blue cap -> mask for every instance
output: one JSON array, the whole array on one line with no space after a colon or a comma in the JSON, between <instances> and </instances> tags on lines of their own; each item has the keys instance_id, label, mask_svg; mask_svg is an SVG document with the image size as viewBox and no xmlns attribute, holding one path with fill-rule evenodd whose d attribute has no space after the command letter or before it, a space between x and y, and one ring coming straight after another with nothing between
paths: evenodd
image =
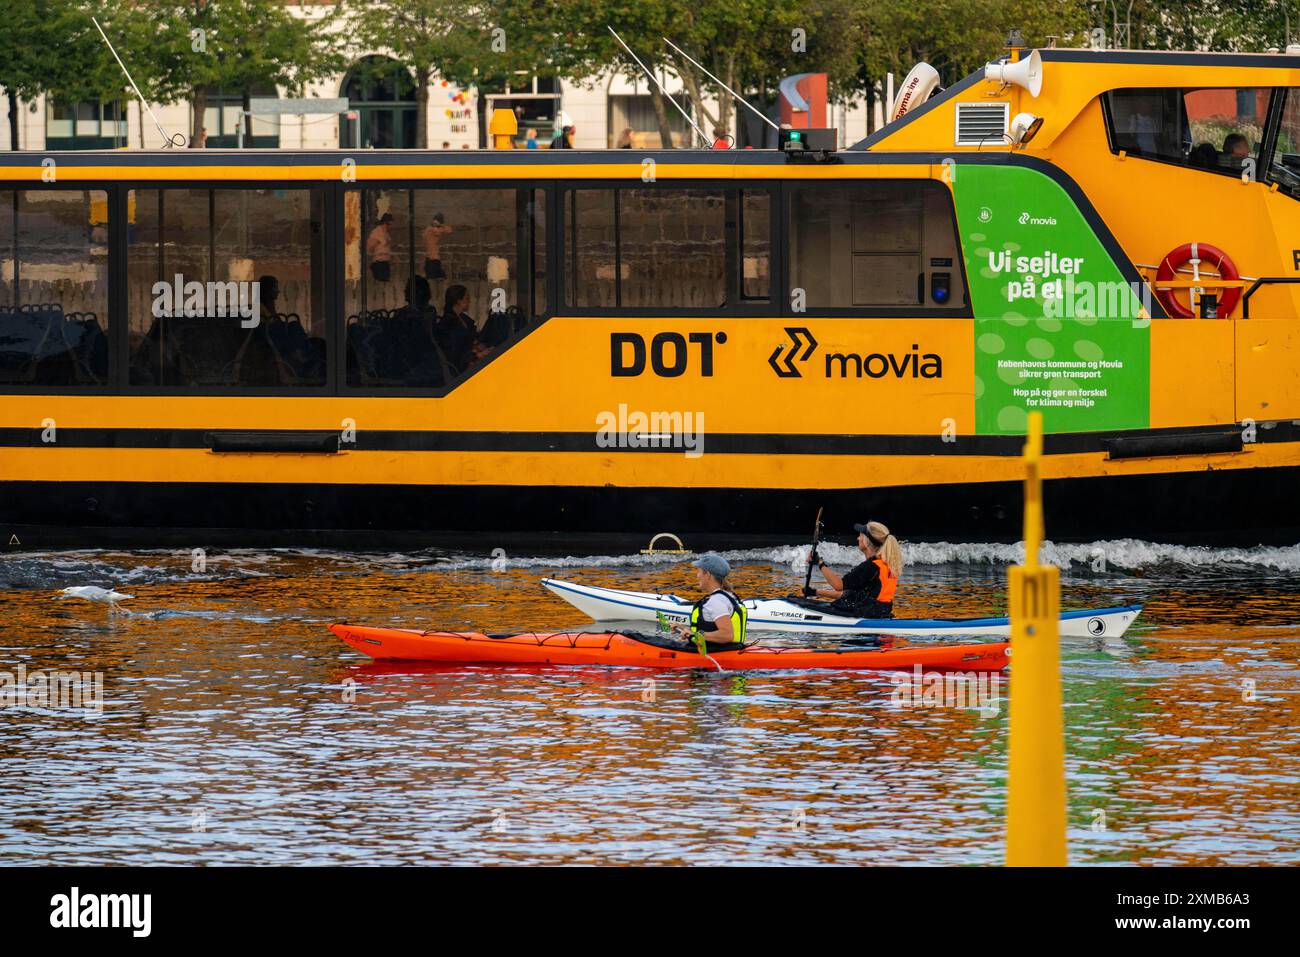
<instances>
[{"instance_id":1,"label":"blue cap","mask_svg":"<svg viewBox=\"0 0 1300 957\"><path fill-rule=\"evenodd\" d=\"M692 563L696 567L701 569L720 580L728 575L730 571L730 565L726 560L716 553L708 552Z\"/></svg>"}]
</instances>

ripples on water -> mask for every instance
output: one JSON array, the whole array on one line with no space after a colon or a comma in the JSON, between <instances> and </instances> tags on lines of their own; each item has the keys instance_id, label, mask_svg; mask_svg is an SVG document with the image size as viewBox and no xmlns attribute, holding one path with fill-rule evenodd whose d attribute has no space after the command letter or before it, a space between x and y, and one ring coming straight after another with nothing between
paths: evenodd
<instances>
[{"instance_id":1,"label":"ripples on water","mask_svg":"<svg viewBox=\"0 0 1300 957\"><path fill-rule=\"evenodd\" d=\"M654 673L596 668L493 670L365 663L323 628L332 620L504 631L588 626L589 622L536 584L548 574L623 587L691 591L689 568L641 555L521 559L430 552L386 555L300 551L210 553L197 573L188 552L73 552L0 558L0 671L52 669L104 672L104 711L0 709L0 863L806 863L991 864L1001 862L1006 738L1005 696L999 711L895 708L890 677L866 672ZM1300 626L1296 608L1300 547L1229 551L1110 542L1046 549L1063 571L1065 607L1142 603L1147 610L1122 642L1070 641L1063 648L1070 787L1071 859L1077 863L1226 864L1300 862ZM900 615L955 617L1005 610L1005 565L1019 554L1009 545L916 545L899 603ZM730 554L742 594L781 594L793 589L796 548L776 547ZM50 599L57 589L76 584L111 586L133 594L130 617L110 618L101 606ZM831 564L847 565L855 552L825 546Z\"/></svg>"}]
</instances>

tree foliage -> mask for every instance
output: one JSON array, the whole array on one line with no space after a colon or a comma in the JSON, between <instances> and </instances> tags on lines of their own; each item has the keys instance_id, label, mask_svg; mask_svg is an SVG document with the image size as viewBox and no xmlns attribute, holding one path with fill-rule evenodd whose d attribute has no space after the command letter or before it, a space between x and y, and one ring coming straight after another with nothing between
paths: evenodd
<instances>
[{"instance_id":1,"label":"tree foliage","mask_svg":"<svg viewBox=\"0 0 1300 957\"><path fill-rule=\"evenodd\" d=\"M1087 4L1079 0L940 0L922 5L901 3L896 0L858 0L865 8L868 26L862 47L862 68L866 78L877 80L892 71L900 80L917 62L928 62L938 70L945 83L951 83L1002 55L1006 38L1012 29L1018 29L1030 47L1047 46L1053 36L1062 47L1082 44L1089 24Z\"/></svg>"},{"instance_id":2,"label":"tree foliage","mask_svg":"<svg viewBox=\"0 0 1300 957\"><path fill-rule=\"evenodd\" d=\"M458 0L373 0L368 3L342 3L339 8L348 26L348 32L362 47L379 51L411 72L415 82L417 102L417 147L428 148L428 103L430 78L435 74L464 85L482 81L486 77L507 77L518 61L507 40L492 35L490 21L484 8Z\"/></svg>"},{"instance_id":3,"label":"tree foliage","mask_svg":"<svg viewBox=\"0 0 1300 957\"><path fill-rule=\"evenodd\" d=\"M1300 39L1300 0L932 0L924 4L892 0L483 0L338 0L325 17L303 18L279 0L0 0L0 85L9 97L11 125L16 130L16 105L44 94L66 102L122 99L126 81L90 18L97 15L148 101L190 101L199 126L208 89L251 95L253 90L273 86L296 92L312 80L341 72L359 52L382 52L411 71L418 93L418 143L427 146L427 87L432 75L489 89L539 74L593 83L613 71L643 84L647 78L607 28L612 27L656 76L668 70L680 77L698 124L730 126L737 105L718 83L663 41L670 39L721 81L753 102L770 105L782 77L801 72L826 72L833 95L848 99L871 94L887 72L900 77L919 61L930 62L948 84L1001 54L1007 31L1018 28L1030 46L1044 46L1053 35L1062 46L1087 45L1099 29L1107 46L1166 49L1262 50ZM671 104L651 85L662 137L669 143Z\"/></svg>"}]
</instances>

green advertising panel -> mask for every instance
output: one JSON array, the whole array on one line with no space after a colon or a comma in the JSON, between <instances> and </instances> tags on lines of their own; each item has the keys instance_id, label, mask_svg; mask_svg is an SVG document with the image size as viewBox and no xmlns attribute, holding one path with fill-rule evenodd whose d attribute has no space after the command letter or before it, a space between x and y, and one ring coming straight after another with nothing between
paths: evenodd
<instances>
[{"instance_id":1,"label":"green advertising panel","mask_svg":"<svg viewBox=\"0 0 1300 957\"><path fill-rule=\"evenodd\" d=\"M1147 428L1149 424L1150 321L1136 290L1126 279L1066 191L1048 176L1020 166L950 166L974 315L976 434L1024 434L1028 411L1042 411L1046 432L1074 432Z\"/></svg>"}]
</instances>

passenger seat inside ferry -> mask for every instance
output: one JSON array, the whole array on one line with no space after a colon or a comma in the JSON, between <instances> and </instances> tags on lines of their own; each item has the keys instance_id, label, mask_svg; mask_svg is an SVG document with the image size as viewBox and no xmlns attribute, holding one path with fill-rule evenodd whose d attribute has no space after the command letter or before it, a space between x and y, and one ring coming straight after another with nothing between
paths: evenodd
<instances>
[{"instance_id":1,"label":"passenger seat inside ferry","mask_svg":"<svg viewBox=\"0 0 1300 957\"><path fill-rule=\"evenodd\" d=\"M445 357L433 337L432 326L436 313L429 309L429 316L418 316L403 310L394 311L376 310L360 316L349 316L347 330L347 361L349 385L356 386L427 388L444 386L453 376Z\"/></svg>"},{"instance_id":2,"label":"passenger seat inside ferry","mask_svg":"<svg viewBox=\"0 0 1300 957\"><path fill-rule=\"evenodd\" d=\"M175 316L155 318L149 331L130 356L132 383L168 386L222 386L226 385L275 386L325 384L326 350L323 338L308 336L297 314L277 314L263 318L255 327L245 328L240 317Z\"/></svg>"},{"instance_id":3,"label":"passenger seat inside ferry","mask_svg":"<svg viewBox=\"0 0 1300 957\"><path fill-rule=\"evenodd\" d=\"M21 306L16 310L0 308L0 382L48 385L90 385L105 382L108 369L108 339L95 313L64 313L59 304L33 304Z\"/></svg>"}]
</instances>

